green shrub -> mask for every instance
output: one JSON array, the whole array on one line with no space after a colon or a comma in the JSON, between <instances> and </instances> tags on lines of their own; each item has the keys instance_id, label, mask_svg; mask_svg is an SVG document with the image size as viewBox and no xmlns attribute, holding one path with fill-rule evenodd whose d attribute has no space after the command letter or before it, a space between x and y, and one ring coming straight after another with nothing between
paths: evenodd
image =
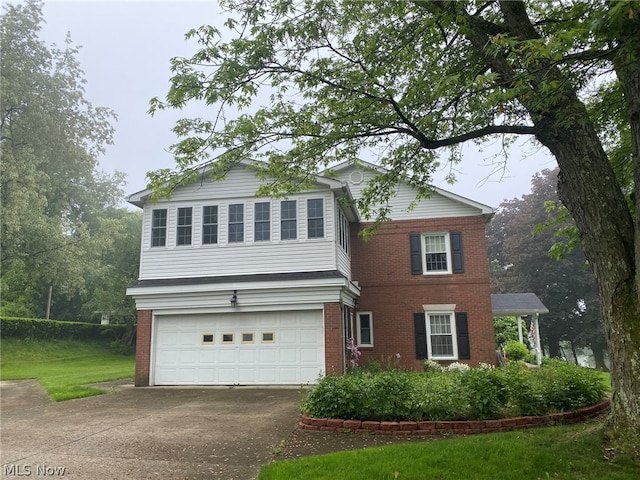
<instances>
[{"instance_id":1,"label":"green shrub","mask_svg":"<svg viewBox=\"0 0 640 480\"><path fill-rule=\"evenodd\" d=\"M506 357L510 360L515 361L525 360L529 355L529 351L526 346L515 340L509 340L504 348Z\"/></svg>"},{"instance_id":2,"label":"green shrub","mask_svg":"<svg viewBox=\"0 0 640 480\"><path fill-rule=\"evenodd\" d=\"M3 337L9 337L36 340L70 340L72 339L85 340L113 341L123 336L127 328L127 325L104 325L89 323L23 318L16 318L2 317L0 320L0 330Z\"/></svg>"},{"instance_id":3,"label":"green shrub","mask_svg":"<svg viewBox=\"0 0 640 480\"><path fill-rule=\"evenodd\" d=\"M502 409L506 406L508 399L508 390L506 384L506 377L499 369L489 368L476 368L462 372L461 377L461 383L470 408L470 418L479 420L495 418L499 417Z\"/></svg>"},{"instance_id":4,"label":"green shrub","mask_svg":"<svg viewBox=\"0 0 640 480\"><path fill-rule=\"evenodd\" d=\"M528 368L524 363L511 362L504 368L481 367L462 371L406 372L397 370L372 372L362 370L341 376L330 376L321 378L302 404L302 410L317 418L334 418L364 420L399 421L485 419L524 415L540 415L560 411L569 411L597 403L603 398L606 389L597 371L578 366L555 362L540 368Z\"/></svg>"},{"instance_id":5,"label":"green shrub","mask_svg":"<svg viewBox=\"0 0 640 480\"><path fill-rule=\"evenodd\" d=\"M459 374L440 371L438 372L431 372L426 375L416 376L411 404L411 416L406 420L423 421L462 420L468 417L469 406L462 389Z\"/></svg>"},{"instance_id":6,"label":"green shrub","mask_svg":"<svg viewBox=\"0 0 640 480\"><path fill-rule=\"evenodd\" d=\"M606 388L596 371L575 365L562 362L561 364L540 368L539 373L542 379L543 391L549 411L572 411L582 407L594 404L603 398Z\"/></svg>"}]
</instances>

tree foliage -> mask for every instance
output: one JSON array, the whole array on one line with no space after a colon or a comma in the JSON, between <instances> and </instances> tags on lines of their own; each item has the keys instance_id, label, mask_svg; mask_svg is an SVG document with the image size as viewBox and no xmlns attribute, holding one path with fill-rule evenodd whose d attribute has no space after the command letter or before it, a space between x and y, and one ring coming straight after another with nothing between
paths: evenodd
<instances>
[{"instance_id":1,"label":"tree foliage","mask_svg":"<svg viewBox=\"0 0 640 480\"><path fill-rule=\"evenodd\" d=\"M45 45L37 35L44 21L41 1L31 0L20 5L5 4L0 23L2 88L0 94L1 204L2 310L4 314L44 317L49 287L53 287L53 299L60 315L77 318L80 308L73 299L87 290L89 277L94 274L102 260L99 255L106 243L113 241L107 223L118 218L113 212L122 197L123 174L108 175L98 171L98 157L112 140L114 113L106 108L92 106L84 96L84 76L76 57L78 51L68 35L62 48Z\"/></svg>"},{"instance_id":2,"label":"tree foliage","mask_svg":"<svg viewBox=\"0 0 640 480\"><path fill-rule=\"evenodd\" d=\"M619 438L630 438L640 433L640 301L640 236L637 231L640 191L640 3L636 1L547 2L543 1L374 1L337 0L261 1L229 0L223 3L230 9L227 39L213 26L204 26L186 35L199 41L199 48L192 58L173 58L171 86L165 99L153 98L150 112L165 108L181 108L191 101L201 101L213 108L210 117L179 120L174 131L182 139L173 147L178 169L153 172L149 178L160 196L170 193L172 187L201 173L193 166L208 161L210 175L218 175L246 156L267 161L262 173L267 181L259 194L286 193L304 187L315 172L340 161L371 157L388 170L368 184L359 206L366 219L386 219L385 200L393 196L398 179L403 178L416 188L419 196L429 195L430 176L439 163L438 149L448 150L448 161L457 162L462 142L480 142L496 136L529 135L549 149L560 165L558 196L576 223L584 251L595 274L612 358L613 405L612 426Z\"/></svg>"},{"instance_id":3,"label":"tree foliage","mask_svg":"<svg viewBox=\"0 0 640 480\"><path fill-rule=\"evenodd\" d=\"M550 311L540 320L540 336L552 357L561 357L560 341L569 341L573 347L589 347L599 361L598 367L605 367L601 362L606 344L602 323L600 304L593 274L586 261L580 245L573 245L575 223L562 212L545 207L557 201L557 171L545 170L533 177L531 193L503 203L488 228L487 234L491 268L492 290L497 293L535 292ZM564 252L559 258L555 253L559 251Z\"/></svg>"}]
</instances>

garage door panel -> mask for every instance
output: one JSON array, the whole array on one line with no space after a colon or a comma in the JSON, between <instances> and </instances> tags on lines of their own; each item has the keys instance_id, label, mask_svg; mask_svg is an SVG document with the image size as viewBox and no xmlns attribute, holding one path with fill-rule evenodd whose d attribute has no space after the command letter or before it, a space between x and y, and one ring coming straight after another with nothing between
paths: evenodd
<instances>
[{"instance_id":1,"label":"garage door panel","mask_svg":"<svg viewBox=\"0 0 640 480\"><path fill-rule=\"evenodd\" d=\"M249 363L255 366L256 360L256 352L252 347L251 349L247 348L242 348L239 350L238 359L239 363L243 364Z\"/></svg>"},{"instance_id":2,"label":"garage door panel","mask_svg":"<svg viewBox=\"0 0 640 480\"><path fill-rule=\"evenodd\" d=\"M153 380L155 384L198 384L202 385L261 384L287 384L316 383L319 374L324 368L324 344L321 311L238 313L230 315L202 315L157 317L155 325L154 365ZM243 342L243 334L253 334L252 340ZM228 334L227 340L233 341L223 343L223 334Z\"/></svg>"}]
</instances>

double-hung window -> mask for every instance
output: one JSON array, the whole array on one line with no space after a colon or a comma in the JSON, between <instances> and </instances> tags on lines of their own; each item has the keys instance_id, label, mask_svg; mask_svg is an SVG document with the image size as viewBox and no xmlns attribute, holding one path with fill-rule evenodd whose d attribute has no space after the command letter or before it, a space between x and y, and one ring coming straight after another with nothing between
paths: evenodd
<instances>
[{"instance_id":1,"label":"double-hung window","mask_svg":"<svg viewBox=\"0 0 640 480\"><path fill-rule=\"evenodd\" d=\"M371 312L357 312L357 338L358 346L371 347L373 346L373 337L372 316Z\"/></svg>"},{"instance_id":2,"label":"double-hung window","mask_svg":"<svg viewBox=\"0 0 640 480\"><path fill-rule=\"evenodd\" d=\"M183 208L178 208L177 213L177 226L176 245L191 245L192 239L192 207L185 207Z\"/></svg>"},{"instance_id":3,"label":"double-hung window","mask_svg":"<svg viewBox=\"0 0 640 480\"><path fill-rule=\"evenodd\" d=\"M297 202L294 200L281 201L281 240L295 240L297 237Z\"/></svg>"},{"instance_id":4,"label":"double-hung window","mask_svg":"<svg viewBox=\"0 0 640 480\"><path fill-rule=\"evenodd\" d=\"M308 238L324 238L324 222L323 199L307 199L307 211L308 233Z\"/></svg>"},{"instance_id":5,"label":"double-hung window","mask_svg":"<svg viewBox=\"0 0 640 480\"><path fill-rule=\"evenodd\" d=\"M255 219L254 226L254 241L270 241L270 202L260 202L254 204L254 215Z\"/></svg>"},{"instance_id":6,"label":"double-hung window","mask_svg":"<svg viewBox=\"0 0 640 480\"><path fill-rule=\"evenodd\" d=\"M427 342L427 346L429 358L438 359L457 359L458 357L455 327L455 316L453 312L426 312Z\"/></svg>"},{"instance_id":7,"label":"double-hung window","mask_svg":"<svg viewBox=\"0 0 640 480\"><path fill-rule=\"evenodd\" d=\"M151 247L162 247L166 246L167 215L167 209L154 209L152 212L151 243Z\"/></svg>"},{"instance_id":8,"label":"double-hung window","mask_svg":"<svg viewBox=\"0 0 640 480\"><path fill-rule=\"evenodd\" d=\"M425 274L434 273L451 273L450 251L449 234L422 234L423 244L423 266Z\"/></svg>"},{"instance_id":9,"label":"double-hung window","mask_svg":"<svg viewBox=\"0 0 640 480\"><path fill-rule=\"evenodd\" d=\"M464 259L463 250L462 233L458 231L443 233L410 233L411 275L429 275L458 274L464 273Z\"/></svg>"},{"instance_id":10,"label":"double-hung window","mask_svg":"<svg viewBox=\"0 0 640 480\"><path fill-rule=\"evenodd\" d=\"M237 243L244 242L244 204L230 204L228 208L228 243Z\"/></svg>"},{"instance_id":11,"label":"double-hung window","mask_svg":"<svg viewBox=\"0 0 640 480\"><path fill-rule=\"evenodd\" d=\"M202 234L202 245L213 244L218 244L218 206L204 206L203 209Z\"/></svg>"}]
</instances>

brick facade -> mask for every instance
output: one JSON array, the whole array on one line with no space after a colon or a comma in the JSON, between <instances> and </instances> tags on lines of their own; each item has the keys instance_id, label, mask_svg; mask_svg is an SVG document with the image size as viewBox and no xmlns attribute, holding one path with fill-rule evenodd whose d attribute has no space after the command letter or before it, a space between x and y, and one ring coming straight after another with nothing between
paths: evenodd
<instances>
[{"instance_id":1,"label":"brick facade","mask_svg":"<svg viewBox=\"0 0 640 480\"><path fill-rule=\"evenodd\" d=\"M324 303L324 326L325 348L325 362L326 374L339 374L343 373L345 364L344 357L344 346L342 330L342 310L343 306L339 303Z\"/></svg>"},{"instance_id":2,"label":"brick facade","mask_svg":"<svg viewBox=\"0 0 640 480\"><path fill-rule=\"evenodd\" d=\"M137 310L136 350L135 381L135 386L149 386L150 366L151 338L152 310Z\"/></svg>"},{"instance_id":3,"label":"brick facade","mask_svg":"<svg viewBox=\"0 0 640 480\"><path fill-rule=\"evenodd\" d=\"M356 231L352 232L352 277L362 287L358 311L372 311L374 347L370 348L362 347L362 364L369 360L396 362L395 356L400 353L400 365L406 368L421 369L422 360L416 359L416 350L413 315L424 311L423 304L456 304L455 312L467 312L470 344L471 360L464 362L475 365L481 362L495 364L495 346L490 295L490 284L485 232L485 218L481 216L397 221L385 224L365 243ZM441 275L411 275L409 233L441 233L453 231L462 232L464 273ZM368 224L362 224L359 228L366 228Z\"/></svg>"}]
</instances>

